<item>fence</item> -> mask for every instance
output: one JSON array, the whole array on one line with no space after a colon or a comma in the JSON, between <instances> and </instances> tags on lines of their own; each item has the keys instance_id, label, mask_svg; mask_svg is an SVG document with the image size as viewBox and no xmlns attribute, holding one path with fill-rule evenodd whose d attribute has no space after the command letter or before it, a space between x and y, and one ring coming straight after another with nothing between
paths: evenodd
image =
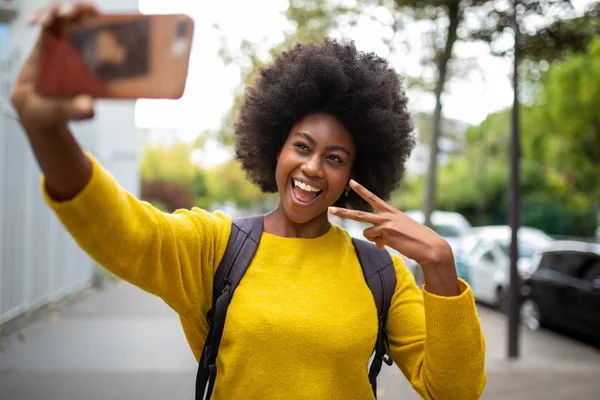
<instances>
[{"instance_id":1,"label":"fence","mask_svg":"<svg viewBox=\"0 0 600 400\"><path fill-rule=\"evenodd\" d=\"M36 308L86 286L91 282L95 264L78 247L59 223L56 217L43 202L40 189L40 172L28 148L25 136L9 104L9 94L19 58L17 53L13 53L0 59L0 324L20 314Z\"/></svg>"}]
</instances>

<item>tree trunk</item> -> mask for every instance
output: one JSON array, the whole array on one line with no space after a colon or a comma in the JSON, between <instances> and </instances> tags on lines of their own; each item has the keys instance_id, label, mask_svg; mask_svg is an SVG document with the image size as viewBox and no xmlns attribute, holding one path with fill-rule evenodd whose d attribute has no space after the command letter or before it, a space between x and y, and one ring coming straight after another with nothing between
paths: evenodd
<instances>
[{"instance_id":1,"label":"tree trunk","mask_svg":"<svg viewBox=\"0 0 600 400\"><path fill-rule=\"evenodd\" d=\"M461 17L461 13L458 0L448 6L448 11L449 23L446 42L444 49L438 53L436 62L438 75L438 79L435 88L435 95L436 105L432 119L429 148L428 170L424 203L424 221L425 225L431 227L431 215L436 206L437 163L440 131L440 126L442 111L441 96L444 90L447 72L448 63L451 58L454 44L457 39L457 30Z\"/></svg>"}]
</instances>

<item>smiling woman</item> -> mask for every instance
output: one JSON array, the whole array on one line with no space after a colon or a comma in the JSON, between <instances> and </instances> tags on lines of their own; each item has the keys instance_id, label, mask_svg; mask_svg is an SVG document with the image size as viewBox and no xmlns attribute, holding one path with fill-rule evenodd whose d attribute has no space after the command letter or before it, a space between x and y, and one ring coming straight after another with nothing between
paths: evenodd
<instances>
[{"instance_id":1,"label":"smiling woman","mask_svg":"<svg viewBox=\"0 0 600 400\"><path fill-rule=\"evenodd\" d=\"M69 121L92 118L94 113L92 98L58 99L41 97L34 88L40 46L34 48L13 90L12 100L43 173L43 192L46 201L81 247L104 267L120 277L161 298L178 313L192 351L210 377L208 396L217 399L368 399L376 396L376 365L393 360L423 399L478 399L485 385L484 342L470 286L457 278L451 248L442 237L384 202L399 183L414 142L401 81L383 58L357 51L354 45L327 40L322 43L299 44L275 57L274 62L260 71L253 85L248 88L234 128L235 154L251 180L265 192L279 192L279 205L265 216L256 216L257 230L219 211L210 212L196 208L166 214L126 193L92 155L83 151L67 126ZM377 249L373 243L353 241L347 231L329 222L328 209L333 215L369 224L363 235L381 249L387 246L420 264L426 284L420 291L399 255ZM87 3L62 7L53 6L32 18L50 28L60 19L72 19L97 10ZM364 374L375 350L370 373ZM229 302L224 315L220 300ZM204 397L203 385L196 398ZM239 259L248 261L241 270ZM241 237L242 248L235 247Z\"/></svg>"},{"instance_id":2,"label":"smiling woman","mask_svg":"<svg viewBox=\"0 0 600 400\"><path fill-rule=\"evenodd\" d=\"M275 172L275 178L278 191L280 195L280 212L296 224L306 224L318 216L323 214L331 204L336 203L348 186L354 160L356 156L356 148L350 134L339 120L331 114L321 113L310 113L293 126L277 157L278 162ZM281 224L275 223L275 229L285 227Z\"/></svg>"}]
</instances>

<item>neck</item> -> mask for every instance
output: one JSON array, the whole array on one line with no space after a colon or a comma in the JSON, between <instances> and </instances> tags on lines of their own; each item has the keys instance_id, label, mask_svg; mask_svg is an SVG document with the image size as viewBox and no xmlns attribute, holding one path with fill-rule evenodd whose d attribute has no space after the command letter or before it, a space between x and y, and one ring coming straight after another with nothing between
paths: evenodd
<instances>
[{"instance_id":1,"label":"neck","mask_svg":"<svg viewBox=\"0 0 600 400\"><path fill-rule=\"evenodd\" d=\"M287 216L280 203L278 207L265 216L264 221L264 231L277 236L293 238L315 238L323 235L329 230L330 226L326 212L322 213L311 220L303 223L297 223L290 220Z\"/></svg>"}]
</instances>

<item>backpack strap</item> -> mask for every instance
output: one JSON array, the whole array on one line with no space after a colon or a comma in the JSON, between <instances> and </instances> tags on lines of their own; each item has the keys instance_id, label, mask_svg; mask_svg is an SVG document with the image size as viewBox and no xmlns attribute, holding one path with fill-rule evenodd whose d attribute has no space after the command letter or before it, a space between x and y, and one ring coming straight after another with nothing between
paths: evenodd
<instances>
[{"instance_id":1,"label":"backpack strap","mask_svg":"<svg viewBox=\"0 0 600 400\"><path fill-rule=\"evenodd\" d=\"M216 361L225 323L226 312L234 292L252 260L258 247L263 229L263 215L236 219L232 222L231 231L225 253L218 267L214 278L212 308L207 314L207 320L209 331L202 354L199 361L199 366L196 381L196 391L195 396L196 400L210 399L213 390L217 372Z\"/></svg>"},{"instance_id":2,"label":"backpack strap","mask_svg":"<svg viewBox=\"0 0 600 400\"><path fill-rule=\"evenodd\" d=\"M388 312L395 289L396 283L396 275L393 261L388 251L377 248L374 244L360 239L352 238L366 282L373 295L378 314L378 332L377 339L374 350L375 354L368 373L369 380L371 384L375 398L377 398L377 377L381 370L383 361L389 366L393 365L387 333L385 329L386 325Z\"/></svg>"}]
</instances>

